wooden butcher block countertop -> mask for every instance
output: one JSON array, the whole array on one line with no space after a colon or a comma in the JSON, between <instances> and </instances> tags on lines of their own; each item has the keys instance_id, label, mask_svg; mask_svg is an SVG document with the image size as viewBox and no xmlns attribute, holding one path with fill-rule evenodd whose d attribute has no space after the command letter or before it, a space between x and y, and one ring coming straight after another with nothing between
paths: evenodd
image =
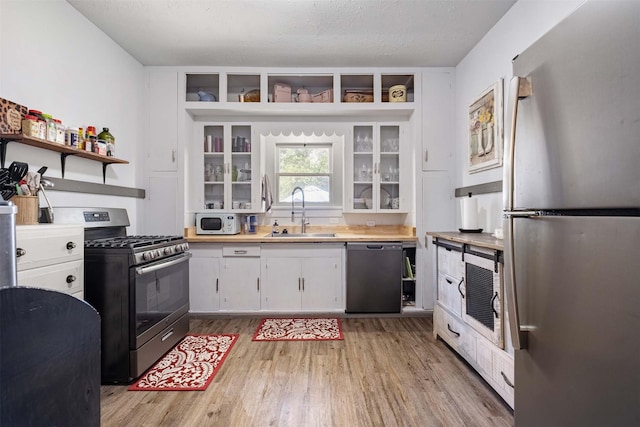
<instances>
[{"instance_id":1,"label":"wooden butcher block countertop","mask_svg":"<svg viewBox=\"0 0 640 427\"><path fill-rule=\"evenodd\" d=\"M426 235L436 238L483 247L503 251L504 249L504 244L502 239L495 238L492 234L486 233L472 233L450 232L427 232Z\"/></svg>"},{"instance_id":2,"label":"wooden butcher block countertop","mask_svg":"<svg viewBox=\"0 0 640 427\"><path fill-rule=\"evenodd\" d=\"M298 237L271 237L272 226L260 226L254 234L219 235L197 235L195 227L185 228L185 237L189 243L300 243L323 242L327 243L362 242L416 242L415 228L406 226L376 226L372 227L366 226L308 226L305 234L320 234L335 233L335 237L302 236ZM280 231L286 228L292 233L300 233L300 226L278 226Z\"/></svg>"}]
</instances>

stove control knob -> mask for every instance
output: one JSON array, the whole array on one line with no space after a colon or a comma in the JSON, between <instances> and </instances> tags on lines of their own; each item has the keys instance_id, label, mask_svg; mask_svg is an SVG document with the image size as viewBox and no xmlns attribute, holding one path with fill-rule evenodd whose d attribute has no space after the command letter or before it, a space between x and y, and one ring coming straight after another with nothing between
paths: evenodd
<instances>
[{"instance_id":1,"label":"stove control knob","mask_svg":"<svg viewBox=\"0 0 640 427\"><path fill-rule=\"evenodd\" d=\"M171 255L173 252L174 251L172 247L165 247L163 251L165 255Z\"/></svg>"},{"instance_id":2,"label":"stove control knob","mask_svg":"<svg viewBox=\"0 0 640 427\"><path fill-rule=\"evenodd\" d=\"M173 249L175 253L179 253L183 251L182 246L178 244L179 245L175 245L175 247Z\"/></svg>"},{"instance_id":3,"label":"stove control knob","mask_svg":"<svg viewBox=\"0 0 640 427\"><path fill-rule=\"evenodd\" d=\"M156 258L158 258L162 255L161 254L160 250L155 250L154 254Z\"/></svg>"},{"instance_id":4,"label":"stove control knob","mask_svg":"<svg viewBox=\"0 0 640 427\"><path fill-rule=\"evenodd\" d=\"M144 252L142 255L142 259L146 261L152 259L152 257L151 252Z\"/></svg>"},{"instance_id":5,"label":"stove control knob","mask_svg":"<svg viewBox=\"0 0 640 427\"><path fill-rule=\"evenodd\" d=\"M186 251L190 248L189 247L188 243L183 243L182 246L183 250Z\"/></svg>"}]
</instances>

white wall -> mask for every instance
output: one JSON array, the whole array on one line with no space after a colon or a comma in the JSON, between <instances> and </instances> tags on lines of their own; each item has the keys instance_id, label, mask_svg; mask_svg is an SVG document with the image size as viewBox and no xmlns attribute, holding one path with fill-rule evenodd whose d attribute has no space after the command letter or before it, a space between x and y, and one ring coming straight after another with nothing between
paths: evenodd
<instances>
[{"instance_id":1,"label":"white wall","mask_svg":"<svg viewBox=\"0 0 640 427\"><path fill-rule=\"evenodd\" d=\"M561 20L578 7L585 0L519 0L456 67L456 171L455 188L502 180L502 167L492 169L471 174L468 173L468 136L467 132L468 108L472 101L481 93L500 78L504 79L504 134L507 138L511 129L507 114L508 85L512 75L511 60L524 50ZM501 226L502 193L478 195L479 226L490 232ZM461 226L460 206L457 202L457 225Z\"/></svg>"},{"instance_id":2,"label":"white wall","mask_svg":"<svg viewBox=\"0 0 640 427\"><path fill-rule=\"evenodd\" d=\"M62 120L66 126L83 127L94 125L98 131L107 126L116 139L116 157L130 161L129 165L112 165L108 167L106 183L119 186L143 188L143 129L143 67L127 53L64 0L0 0L0 96L28 107L48 113ZM51 191L46 192L54 206L96 206L123 207L127 209L132 223L129 233L135 233L135 224L142 211L142 199ZM46 175L61 178L60 155L56 153L19 144L8 144L7 165L13 160L29 162L31 172L48 165ZM66 158L65 179L102 183L102 163L73 157Z\"/></svg>"}]
</instances>

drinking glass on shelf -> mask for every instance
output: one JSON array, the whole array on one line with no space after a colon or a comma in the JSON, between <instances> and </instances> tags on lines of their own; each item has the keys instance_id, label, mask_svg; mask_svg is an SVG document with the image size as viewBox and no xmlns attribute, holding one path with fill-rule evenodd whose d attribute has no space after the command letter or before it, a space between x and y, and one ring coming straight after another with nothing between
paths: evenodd
<instances>
[{"instance_id":1,"label":"drinking glass on shelf","mask_svg":"<svg viewBox=\"0 0 640 427\"><path fill-rule=\"evenodd\" d=\"M363 181L367 181L367 169L364 163L362 166L362 167L359 172L360 174L360 180Z\"/></svg>"},{"instance_id":2,"label":"drinking glass on shelf","mask_svg":"<svg viewBox=\"0 0 640 427\"><path fill-rule=\"evenodd\" d=\"M373 151L373 141L371 137L367 135L365 138L365 151L369 151L367 152Z\"/></svg>"},{"instance_id":3,"label":"drinking glass on shelf","mask_svg":"<svg viewBox=\"0 0 640 427\"><path fill-rule=\"evenodd\" d=\"M210 181L212 180L213 172L213 165L209 163L207 163L206 165L205 163L204 177L205 181Z\"/></svg>"},{"instance_id":4,"label":"drinking glass on shelf","mask_svg":"<svg viewBox=\"0 0 640 427\"><path fill-rule=\"evenodd\" d=\"M364 143L364 139L360 132L358 133L356 137L355 144L355 151L357 152L361 152L365 151Z\"/></svg>"}]
</instances>

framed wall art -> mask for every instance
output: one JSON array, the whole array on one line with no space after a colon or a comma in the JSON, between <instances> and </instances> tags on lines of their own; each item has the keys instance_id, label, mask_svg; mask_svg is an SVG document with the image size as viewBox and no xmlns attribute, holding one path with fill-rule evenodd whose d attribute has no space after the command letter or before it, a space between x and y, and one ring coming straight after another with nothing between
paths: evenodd
<instances>
[{"instance_id":1,"label":"framed wall art","mask_svg":"<svg viewBox=\"0 0 640 427\"><path fill-rule=\"evenodd\" d=\"M480 94L471 104L469 108L469 172L473 173L492 168L502 166L503 126L503 80L500 79Z\"/></svg>"}]
</instances>

